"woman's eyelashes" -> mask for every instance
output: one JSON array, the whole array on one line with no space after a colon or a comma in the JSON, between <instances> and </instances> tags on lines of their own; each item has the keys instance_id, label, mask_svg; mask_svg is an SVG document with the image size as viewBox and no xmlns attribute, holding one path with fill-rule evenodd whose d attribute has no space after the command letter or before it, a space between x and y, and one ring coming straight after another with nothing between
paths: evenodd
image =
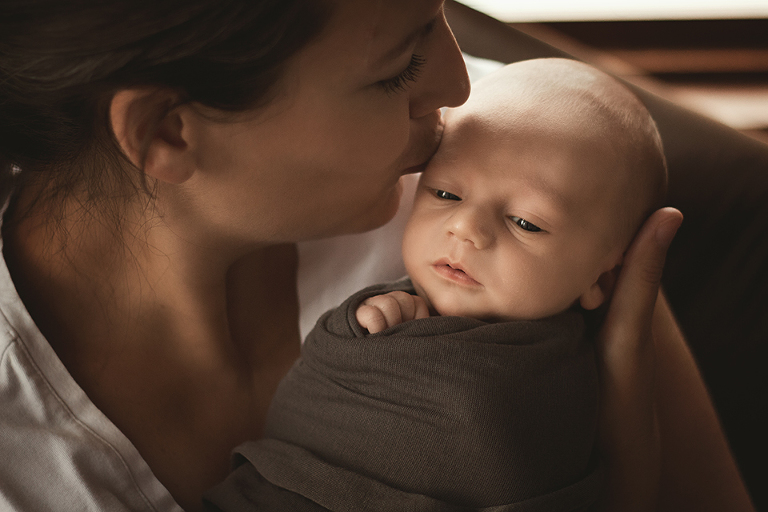
<instances>
[{"instance_id":1,"label":"woman's eyelashes","mask_svg":"<svg viewBox=\"0 0 768 512\"><path fill-rule=\"evenodd\" d=\"M378 85L382 87L387 94L393 95L407 90L409 84L416 81L419 77L426 60L423 56L413 54L407 67L399 74L391 78L378 82Z\"/></svg>"},{"instance_id":2,"label":"woman's eyelashes","mask_svg":"<svg viewBox=\"0 0 768 512\"><path fill-rule=\"evenodd\" d=\"M542 229L530 222L522 218L515 216L510 216L509 219L514 223L524 230L530 232L538 232L542 231Z\"/></svg>"},{"instance_id":3,"label":"woman's eyelashes","mask_svg":"<svg viewBox=\"0 0 768 512\"><path fill-rule=\"evenodd\" d=\"M407 90L409 84L416 81L420 76L422 69L426 62L426 58L421 55L413 54L407 67L400 73L397 76L377 82L377 85L381 86L390 96ZM444 21L442 4L439 13L422 28L421 35L422 40L427 39L441 20Z\"/></svg>"}]
</instances>

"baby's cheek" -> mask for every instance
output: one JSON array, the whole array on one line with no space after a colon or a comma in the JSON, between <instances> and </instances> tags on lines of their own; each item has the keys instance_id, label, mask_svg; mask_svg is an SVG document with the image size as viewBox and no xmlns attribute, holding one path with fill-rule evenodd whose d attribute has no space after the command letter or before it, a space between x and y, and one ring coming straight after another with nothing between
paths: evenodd
<instances>
[{"instance_id":1,"label":"baby's cheek","mask_svg":"<svg viewBox=\"0 0 768 512\"><path fill-rule=\"evenodd\" d=\"M529 264L526 259L519 257L502 267L495 285L499 315L511 318L538 318L552 301L551 296L558 290L552 290L548 282L549 276L547 272L542 272L538 266Z\"/></svg>"},{"instance_id":2,"label":"baby's cheek","mask_svg":"<svg viewBox=\"0 0 768 512\"><path fill-rule=\"evenodd\" d=\"M407 270L410 274L412 267L415 272L419 264L423 265L428 258L427 249L429 245L430 235L429 224L422 210L419 206L417 201L405 227L402 242L402 253L404 262Z\"/></svg>"}]
</instances>

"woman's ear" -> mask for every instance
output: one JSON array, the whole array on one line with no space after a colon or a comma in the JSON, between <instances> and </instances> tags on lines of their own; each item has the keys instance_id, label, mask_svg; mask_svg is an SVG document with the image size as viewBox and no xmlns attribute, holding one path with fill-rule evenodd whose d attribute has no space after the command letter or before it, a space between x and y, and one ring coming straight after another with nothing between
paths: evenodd
<instances>
[{"instance_id":1,"label":"woman's ear","mask_svg":"<svg viewBox=\"0 0 768 512\"><path fill-rule=\"evenodd\" d=\"M586 310L592 310L598 308L611 296L616 283L620 268L620 264L617 264L611 269L602 273L594 283L590 286L588 290L579 297L579 304Z\"/></svg>"},{"instance_id":2,"label":"woman's ear","mask_svg":"<svg viewBox=\"0 0 768 512\"><path fill-rule=\"evenodd\" d=\"M184 183L194 172L194 159L185 135L183 118L178 109L171 109L178 99L175 92L146 88L120 90L113 97L110 107L110 119L113 132L122 150L132 163L147 175L161 181L173 184Z\"/></svg>"}]
</instances>

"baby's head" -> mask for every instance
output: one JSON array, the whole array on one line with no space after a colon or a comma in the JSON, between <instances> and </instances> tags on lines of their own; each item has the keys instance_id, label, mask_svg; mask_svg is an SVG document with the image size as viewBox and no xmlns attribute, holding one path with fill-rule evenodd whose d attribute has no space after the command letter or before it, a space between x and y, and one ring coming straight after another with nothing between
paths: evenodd
<instances>
[{"instance_id":1,"label":"baby's head","mask_svg":"<svg viewBox=\"0 0 768 512\"><path fill-rule=\"evenodd\" d=\"M648 111L632 92L615 79L585 64L565 59L541 59L511 64L477 82L466 104L447 112L444 136L439 150L421 177L413 209L402 243L405 265L417 291L437 313L495 320L544 318L579 304L586 309L598 308L610 294L615 273L631 240L648 215L662 205L668 179L659 133Z\"/></svg>"}]
</instances>

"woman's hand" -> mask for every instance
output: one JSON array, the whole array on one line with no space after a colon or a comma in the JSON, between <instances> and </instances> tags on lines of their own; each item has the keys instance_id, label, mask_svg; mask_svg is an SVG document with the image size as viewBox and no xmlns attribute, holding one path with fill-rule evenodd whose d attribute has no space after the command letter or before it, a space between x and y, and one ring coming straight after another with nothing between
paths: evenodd
<instances>
[{"instance_id":1,"label":"woman's hand","mask_svg":"<svg viewBox=\"0 0 768 512\"><path fill-rule=\"evenodd\" d=\"M671 208L664 208L654 213L639 232L626 255L605 322L598 338L599 364L601 383L600 445L607 470L607 490L602 509L608 511L728 511L753 512L754 508L741 478L698 368L659 286L667 249L682 220L681 212Z\"/></svg>"},{"instance_id":2,"label":"woman's hand","mask_svg":"<svg viewBox=\"0 0 768 512\"><path fill-rule=\"evenodd\" d=\"M359 324L371 334L377 333L388 328L406 321L429 317L429 312L426 303L422 298L403 291L395 291L385 294L372 297L365 300L356 311L356 318Z\"/></svg>"},{"instance_id":3,"label":"woman's hand","mask_svg":"<svg viewBox=\"0 0 768 512\"><path fill-rule=\"evenodd\" d=\"M607 472L607 489L603 509L612 512L622 510L657 510L661 461L659 431L656 414L655 385L656 356L652 336L652 319L667 249L682 221L682 213L672 208L664 208L656 212L646 221L627 252L597 344L601 386L601 414L599 430L599 441Z\"/></svg>"}]
</instances>

